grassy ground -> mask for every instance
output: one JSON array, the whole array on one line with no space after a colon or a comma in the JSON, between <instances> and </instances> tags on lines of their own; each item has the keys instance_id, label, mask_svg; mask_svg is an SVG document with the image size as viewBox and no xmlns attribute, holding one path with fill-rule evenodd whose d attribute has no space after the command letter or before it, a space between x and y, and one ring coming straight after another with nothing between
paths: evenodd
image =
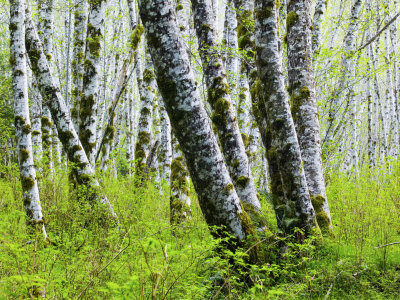
<instances>
[{"instance_id":1,"label":"grassy ground","mask_svg":"<svg viewBox=\"0 0 400 300\"><path fill-rule=\"evenodd\" d=\"M25 222L25 215L21 198L20 186L16 170L8 170L8 177L0 180L0 299L32 298L45 286L47 298L60 299L78 298L99 299L244 299L400 299L400 244L376 249L376 246L400 241L400 188L399 169L395 167L390 173L383 169L372 174L365 171L356 179L332 174L329 179L328 193L335 230L335 238L318 242L310 240L301 245L277 234L274 214L269 204L263 199L264 211L272 229L276 234L276 242L264 247L275 254L269 263L259 266L246 265L244 258L246 249L235 254L228 253L222 258L214 253L217 242L212 239L203 219L197 201L193 198L192 217L183 228L173 230L169 224L169 201L168 188L164 185L162 196L157 188L151 185L144 189L136 189L129 177L116 179L110 177L103 179L104 190L119 215L121 224L117 229L99 225L95 220L95 212L85 217L78 213L84 209L69 192L67 173L60 169L53 180L43 179L41 185L41 197L46 218L48 231L52 244L44 243L38 230L36 239L30 237ZM277 245L287 244L289 250L282 258ZM242 265L240 271L232 265Z\"/></svg>"}]
</instances>

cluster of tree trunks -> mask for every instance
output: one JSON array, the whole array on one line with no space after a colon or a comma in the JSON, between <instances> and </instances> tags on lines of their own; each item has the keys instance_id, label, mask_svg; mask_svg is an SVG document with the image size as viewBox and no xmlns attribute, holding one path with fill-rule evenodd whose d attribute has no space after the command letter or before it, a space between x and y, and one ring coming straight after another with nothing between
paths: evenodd
<instances>
[{"instance_id":1,"label":"cluster of tree trunks","mask_svg":"<svg viewBox=\"0 0 400 300\"><path fill-rule=\"evenodd\" d=\"M74 11L71 98L67 84L66 98L62 96L51 61L52 45L52 1L38 1L40 16L40 38L26 1L11 0L11 54L13 65L13 83L16 132L24 200L29 219L36 224L44 224L35 172L32 142L36 147L36 161L42 156L41 146L49 162L54 162L51 147L51 132L56 132L72 170L71 176L76 188L85 187L84 200L93 205L103 205L112 218L117 218L113 208L101 190L94 170L99 166L104 173L109 166L113 147L118 147L121 138L116 127L123 127L122 118L126 117L127 160L134 163L134 176L138 187L145 185L150 173L156 181L169 183L171 190L171 224L180 225L191 215L190 182L192 182L207 224L218 228L217 234L227 231L237 239L243 241L261 231L267 230L253 173L261 143L265 149L259 161L264 190L269 190L265 183L268 169L273 203L279 228L286 234L292 234L297 227L307 235L315 232L332 233L332 227L323 174L322 155L313 66L313 52L319 50L322 18L326 3L318 2L312 29L311 0L292 1L288 4L286 34L288 66L288 92L283 71L278 3L272 0L227 1L224 42L228 49L227 54L220 53L218 41L216 3L210 0L183 1L161 0L139 0L139 23L134 0L127 0L129 19L129 53L125 55L116 54L113 60L113 87L106 93L106 82L101 82L101 56L106 0L75 1ZM198 44L207 103L203 102L187 39L191 32L191 12ZM32 108L32 129L30 123L27 85L26 52L34 78L32 85L34 93ZM137 125L133 123L134 115L131 86L136 81L140 102ZM346 40L346 52L355 51L352 25ZM343 64L349 77L355 70L346 55ZM353 5L352 18L357 18L360 0ZM239 59L232 53L237 47L245 54ZM109 93L108 110L104 100ZM119 32L120 25L115 25L115 32ZM343 85L350 79L343 77ZM141 57L144 48L147 55Z\"/></svg>"}]
</instances>

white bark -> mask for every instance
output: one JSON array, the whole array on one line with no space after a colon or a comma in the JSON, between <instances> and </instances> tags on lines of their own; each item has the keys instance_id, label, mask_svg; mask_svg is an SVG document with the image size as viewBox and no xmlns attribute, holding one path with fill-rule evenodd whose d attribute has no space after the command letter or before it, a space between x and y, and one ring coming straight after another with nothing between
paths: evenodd
<instances>
[{"instance_id":1,"label":"white bark","mask_svg":"<svg viewBox=\"0 0 400 300\"><path fill-rule=\"evenodd\" d=\"M171 0L140 0L140 14L146 29L150 52L154 63L158 86L163 97L168 114L187 163L188 169L198 196L199 202L208 225L224 226L226 230L241 240L247 235L241 223L242 210L239 199L233 186L214 135L195 82L193 73L190 66L190 62L177 26L174 8Z\"/></svg>"},{"instance_id":2,"label":"white bark","mask_svg":"<svg viewBox=\"0 0 400 300\"><path fill-rule=\"evenodd\" d=\"M216 26L215 21L211 13L211 0L199 0L192 2L194 21L200 47L200 56L202 61L206 84L208 89L208 101L213 111L212 120L218 134L226 164L237 193L241 201L245 203L253 206L257 209L261 208L254 182L249 166L249 162L247 156L230 95L229 86L226 77L226 73L223 64L221 55L213 51L217 46Z\"/></svg>"},{"instance_id":3,"label":"white bark","mask_svg":"<svg viewBox=\"0 0 400 300\"><path fill-rule=\"evenodd\" d=\"M138 74L141 70L139 63L138 63L137 68L138 72L137 75L141 103L140 114L138 123L137 136L135 148L135 158L136 164L135 171L135 175L140 176L145 167L147 158L149 154L151 146L153 103L155 98L156 82L154 73L151 69L151 58L147 56L146 63L146 67L142 74Z\"/></svg>"},{"instance_id":4,"label":"white bark","mask_svg":"<svg viewBox=\"0 0 400 300\"><path fill-rule=\"evenodd\" d=\"M18 162L19 162L20 174L25 209L30 222L34 225L36 224L41 225L45 239L47 238L39 195L36 173L34 166L31 136L31 128L29 112L28 87L27 80L26 55L24 42L25 34L24 15L25 17L25 1L21 0L10 0L10 60L12 67L12 81L14 105L15 133L17 140Z\"/></svg>"},{"instance_id":5,"label":"white bark","mask_svg":"<svg viewBox=\"0 0 400 300\"><path fill-rule=\"evenodd\" d=\"M255 7L256 61L258 69L259 80L256 88L260 98L264 102L265 111L261 112L267 120L268 129L263 133L271 177L271 188L274 195L274 204L279 228L289 233L296 227L303 228L307 233L317 226L315 211L312 204L302 163L300 149L290 109L282 71L282 59L279 44L276 0L255 0Z\"/></svg>"},{"instance_id":6,"label":"white bark","mask_svg":"<svg viewBox=\"0 0 400 300\"><path fill-rule=\"evenodd\" d=\"M160 114L161 129L160 150L160 163L162 172L161 173L161 178L167 182L170 182L171 170L172 155L171 140L171 126L164 104L164 102L161 98L159 102Z\"/></svg>"},{"instance_id":7,"label":"white bark","mask_svg":"<svg viewBox=\"0 0 400 300\"><path fill-rule=\"evenodd\" d=\"M92 0L89 2L90 6L90 10L87 29L87 40L85 54L85 61L84 66L82 98L80 104L79 123L79 137L89 160L90 164L94 165L96 152L96 115L97 103L99 99L99 72L100 62L101 40L104 29L104 19L106 0Z\"/></svg>"},{"instance_id":8,"label":"white bark","mask_svg":"<svg viewBox=\"0 0 400 300\"><path fill-rule=\"evenodd\" d=\"M67 154L69 160L76 166L73 171L79 185L85 185L87 188L87 201L92 202L103 203L114 217L116 216L111 205L106 197L101 195L98 190L99 186L98 182L95 178L93 169L90 164L73 125L71 118L60 91L56 84L50 67L32 20L29 9L26 14L25 21L26 30L25 43L26 47L31 63L32 70L36 78L39 88L41 92L44 104L48 106L57 128L60 139Z\"/></svg>"},{"instance_id":9,"label":"white bark","mask_svg":"<svg viewBox=\"0 0 400 300\"><path fill-rule=\"evenodd\" d=\"M82 96L84 66L83 68L85 46L86 42L86 32L88 16L88 4L87 0L75 0L74 5L74 16L73 49L73 59L71 64L72 70L72 88L71 86L72 95L71 100L72 104L71 115L76 131L79 132L79 103Z\"/></svg>"},{"instance_id":10,"label":"white bark","mask_svg":"<svg viewBox=\"0 0 400 300\"><path fill-rule=\"evenodd\" d=\"M295 124L308 187L317 217L317 221L322 229L332 229L332 225L328 202L326 195L325 182L323 174L320 132L317 104L314 79L314 72L312 66L312 57L311 10L311 0L300 0L295 2L291 1L288 6L287 46L288 60L288 74L289 90L292 114ZM323 203L317 203L316 197L319 197L319 202L323 200Z\"/></svg>"},{"instance_id":11,"label":"white bark","mask_svg":"<svg viewBox=\"0 0 400 300\"><path fill-rule=\"evenodd\" d=\"M327 5L327 1L325 0L317 0L314 13L312 25L312 48L313 54L319 53L318 52L320 47L321 42L322 28L323 14L324 16Z\"/></svg>"}]
</instances>

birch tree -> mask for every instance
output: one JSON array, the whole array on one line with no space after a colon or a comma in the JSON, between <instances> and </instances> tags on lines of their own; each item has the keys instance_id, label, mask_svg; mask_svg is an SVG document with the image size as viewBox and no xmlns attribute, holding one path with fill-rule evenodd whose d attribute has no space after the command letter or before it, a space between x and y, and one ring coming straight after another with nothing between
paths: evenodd
<instances>
[{"instance_id":1,"label":"birch tree","mask_svg":"<svg viewBox=\"0 0 400 300\"><path fill-rule=\"evenodd\" d=\"M10 61L12 68L12 80L14 108L15 133L17 140L17 147L19 168L25 209L31 225L38 225L42 229L45 240L47 237L40 200L35 167L34 169L32 142L31 139L31 126L29 112L28 89L25 44L24 45L25 31L24 19L25 13L25 1L21 0L12 0L10 3Z\"/></svg>"}]
</instances>

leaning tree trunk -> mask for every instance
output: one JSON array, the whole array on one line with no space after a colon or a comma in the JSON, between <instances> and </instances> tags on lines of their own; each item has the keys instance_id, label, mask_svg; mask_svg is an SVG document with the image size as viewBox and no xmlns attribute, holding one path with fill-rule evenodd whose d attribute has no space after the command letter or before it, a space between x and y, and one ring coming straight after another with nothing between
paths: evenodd
<instances>
[{"instance_id":1,"label":"leaning tree trunk","mask_svg":"<svg viewBox=\"0 0 400 300\"><path fill-rule=\"evenodd\" d=\"M265 115L268 126L267 131L263 132L268 161L270 166L275 172L271 172L271 190L275 197L275 208L279 227L286 232L292 232L295 227L303 228L308 234L313 228L318 227L315 216L315 212L312 204L302 164L302 159L295 129L289 106L288 97L285 87L282 71L282 58L280 53L277 28L277 9L275 0L256 0L255 14L256 52L256 58L259 80L257 84L257 90L259 97L264 102L265 111L259 112ZM280 203L283 191L285 202ZM273 178L278 176L280 180ZM280 185L275 184L280 181Z\"/></svg>"},{"instance_id":2,"label":"leaning tree trunk","mask_svg":"<svg viewBox=\"0 0 400 300\"><path fill-rule=\"evenodd\" d=\"M10 62L12 66L12 81L14 105L15 133L17 141L17 149L24 204L30 225L41 225L45 239L47 238L39 195L37 179L33 159L33 153L31 137L31 128L29 112L29 106L27 80L26 55L24 42L25 28L24 22L25 10L25 1L21 0L10 0Z\"/></svg>"},{"instance_id":3,"label":"leaning tree trunk","mask_svg":"<svg viewBox=\"0 0 400 300\"><path fill-rule=\"evenodd\" d=\"M316 97L312 59L313 55L312 50L311 21L311 0L301 0L297 1L290 1L288 6L287 23L287 43L288 65L288 80L292 114L296 129L308 187L313 205L316 212L317 220L321 230L326 231L332 230L332 225L326 193L322 162L320 130Z\"/></svg>"},{"instance_id":4,"label":"leaning tree trunk","mask_svg":"<svg viewBox=\"0 0 400 300\"><path fill-rule=\"evenodd\" d=\"M55 82L47 59L32 20L29 9L27 9L25 20L26 31L25 40L26 50L31 62L31 67L34 74L43 98L43 102L48 106L58 131L59 137L67 154L68 158L74 165L73 171L78 185L86 186L86 200L92 203L101 203L105 204L112 215L116 217L113 209L107 198L99 193L99 185L94 175L94 171L89 162L86 154L83 149L71 119L69 111L66 106L60 91Z\"/></svg>"},{"instance_id":5,"label":"leaning tree trunk","mask_svg":"<svg viewBox=\"0 0 400 300\"><path fill-rule=\"evenodd\" d=\"M78 133L79 130L79 102L82 97L83 81L84 68L83 64L84 60L84 55L86 40L86 33L88 14L88 5L87 0L75 0L74 7L74 20L73 59L71 64L72 70L72 89L71 87L72 95L71 100L72 106L71 111L71 115L75 128Z\"/></svg>"},{"instance_id":6,"label":"leaning tree trunk","mask_svg":"<svg viewBox=\"0 0 400 300\"><path fill-rule=\"evenodd\" d=\"M215 20L211 13L212 8L210 0L200 0L192 2L193 13L195 26L199 42L200 52L205 77L208 90L208 101L213 111L212 120L218 134L225 160L232 180L233 180L236 191L241 201L246 205L251 205L257 209L261 208L254 182L249 165L248 159L233 107L225 71L222 60L221 55L213 50L218 47L217 40Z\"/></svg>"},{"instance_id":7,"label":"leaning tree trunk","mask_svg":"<svg viewBox=\"0 0 400 300\"><path fill-rule=\"evenodd\" d=\"M166 109L170 118L171 123L186 160L188 167L199 201L202 210L208 225L221 227L239 239L244 239L250 232L254 232L254 227L247 225L249 220L248 216L243 210L229 175L208 118L195 82L189 59L186 51L176 22L175 11L171 0L141 0L140 5L140 15L146 29L149 48L154 63L158 86L164 100Z\"/></svg>"},{"instance_id":8,"label":"leaning tree trunk","mask_svg":"<svg viewBox=\"0 0 400 300\"><path fill-rule=\"evenodd\" d=\"M104 26L104 20L106 1L104 0L89 0L90 10L87 28L87 39L85 55L82 93L83 93L80 104L79 117L79 137L91 165L94 166L96 151L96 109L99 96L99 70L100 62L101 40L103 36Z\"/></svg>"}]
</instances>

